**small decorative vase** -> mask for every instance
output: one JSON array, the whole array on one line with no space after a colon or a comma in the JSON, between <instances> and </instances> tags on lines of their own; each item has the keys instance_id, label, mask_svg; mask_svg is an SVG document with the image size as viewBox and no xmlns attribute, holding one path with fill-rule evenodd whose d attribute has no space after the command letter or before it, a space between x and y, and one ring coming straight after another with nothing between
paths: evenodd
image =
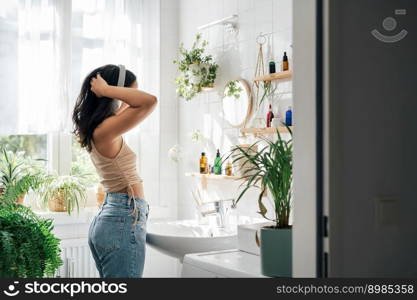
<instances>
[{"instance_id":1,"label":"small decorative vase","mask_svg":"<svg viewBox=\"0 0 417 300\"><path fill-rule=\"evenodd\" d=\"M284 229L278 229L271 227L261 227L260 240L261 264L262 274L269 277L292 277L292 228Z\"/></svg>"}]
</instances>

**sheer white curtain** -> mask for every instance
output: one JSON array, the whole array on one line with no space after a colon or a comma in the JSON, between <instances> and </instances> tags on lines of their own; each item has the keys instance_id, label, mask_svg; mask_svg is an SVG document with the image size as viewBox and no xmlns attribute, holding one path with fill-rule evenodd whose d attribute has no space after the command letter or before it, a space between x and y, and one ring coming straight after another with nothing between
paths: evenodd
<instances>
[{"instance_id":1,"label":"sheer white curtain","mask_svg":"<svg viewBox=\"0 0 417 300\"><path fill-rule=\"evenodd\" d=\"M76 93L85 75L98 66L106 64L123 64L137 75L142 72L142 56L141 52L142 42L142 1L132 0L73 0L72 37L73 43L72 47L73 59L73 77L76 81L73 82L73 92Z\"/></svg>"},{"instance_id":2,"label":"sheer white curtain","mask_svg":"<svg viewBox=\"0 0 417 300\"><path fill-rule=\"evenodd\" d=\"M62 103L68 102L68 73L64 69L69 58L66 49L70 17L67 13L71 3L64 0L52 1L40 0L12 1L3 1L0 9L1 21L1 34L0 39L3 46L0 88L1 98L1 109L0 114L1 123L0 134L9 134L44 133L51 130L59 130L63 125L65 111L62 107Z\"/></svg>"},{"instance_id":3,"label":"sheer white curtain","mask_svg":"<svg viewBox=\"0 0 417 300\"><path fill-rule=\"evenodd\" d=\"M141 74L142 63L141 46L141 26L142 0L7 0L0 4L0 135L15 134L42 134L50 132L62 132L71 130L70 114L82 80L90 70L104 64L123 64L137 74Z\"/></svg>"}]
</instances>

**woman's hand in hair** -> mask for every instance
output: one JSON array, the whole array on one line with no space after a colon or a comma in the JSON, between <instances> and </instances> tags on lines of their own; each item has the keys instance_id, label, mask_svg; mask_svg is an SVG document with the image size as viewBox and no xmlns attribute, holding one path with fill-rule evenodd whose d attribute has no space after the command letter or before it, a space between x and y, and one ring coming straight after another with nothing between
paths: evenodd
<instances>
[{"instance_id":1,"label":"woman's hand in hair","mask_svg":"<svg viewBox=\"0 0 417 300\"><path fill-rule=\"evenodd\" d=\"M103 79L99 73L98 73L96 78L93 77L90 82L91 86L91 90L98 98L103 97L108 86L107 82Z\"/></svg>"}]
</instances>

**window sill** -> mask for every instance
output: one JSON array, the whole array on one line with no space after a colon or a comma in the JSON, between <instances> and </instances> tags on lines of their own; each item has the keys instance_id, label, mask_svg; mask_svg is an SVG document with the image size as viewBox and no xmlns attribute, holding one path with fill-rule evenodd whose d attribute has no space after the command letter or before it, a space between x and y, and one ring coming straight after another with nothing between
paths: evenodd
<instances>
[{"instance_id":1,"label":"window sill","mask_svg":"<svg viewBox=\"0 0 417 300\"><path fill-rule=\"evenodd\" d=\"M43 218L49 219L53 219L55 226L67 225L80 224L90 223L92 219L97 212L98 208L96 207L88 207L80 209L79 214L77 211L73 211L69 216L67 212L61 212L39 211L34 211L37 215Z\"/></svg>"}]
</instances>

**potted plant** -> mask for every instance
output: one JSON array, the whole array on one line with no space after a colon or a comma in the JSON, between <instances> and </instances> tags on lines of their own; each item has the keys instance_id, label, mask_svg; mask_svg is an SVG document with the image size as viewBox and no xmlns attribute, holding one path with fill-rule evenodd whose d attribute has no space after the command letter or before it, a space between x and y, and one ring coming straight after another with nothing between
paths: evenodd
<instances>
[{"instance_id":1,"label":"potted plant","mask_svg":"<svg viewBox=\"0 0 417 300\"><path fill-rule=\"evenodd\" d=\"M44 167L40 162L46 160L40 159L34 159L25 156L23 152L17 152L15 153L2 148L0 155L0 194L6 193L8 194L7 198L9 199L14 198L14 201L22 204L25 196L30 190L35 191L40 187L45 177Z\"/></svg>"},{"instance_id":2,"label":"potted plant","mask_svg":"<svg viewBox=\"0 0 417 300\"><path fill-rule=\"evenodd\" d=\"M271 225L261 228L260 235L261 258L262 272L264 275L272 277L290 277L292 273L292 235L291 226L289 220L291 209L292 185L292 138L287 141L283 140L277 129L277 141L272 141L267 139L263 139L255 143L248 149L237 146L231 150L237 155L234 159L234 163L244 159L244 165L249 163L250 167L244 169L242 177L245 180L243 184L245 186L234 204L236 204L249 189L254 187L260 189L258 200L259 209L258 213L268 220L272 221ZM267 193L273 204L274 209L271 217L267 215L268 211L263 202ZM254 153L251 149L255 148L261 141L267 143L260 150ZM292 136L291 128L287 127L291 135Z\"/></svg>"},{"instance_id":3,"label":"potted plant","mask_svg":"<svg viewBox=\"0 0 417 300\"><path fill-rule=\"evenodd\" d=\"M49 175L42 186L40 193L40 196L43 206L48 206L49 210L55 212L66 212L70 215L75 207L79 210L80 202L86 203L86 190L87 186L83 177L78 175Z\"/></svg>"},{"instance_id":4,"label":"potted plant","mask_svg":"<svg viewBox=\"0 0 417 300\"><path fill-rule=\"evenodd\" d=\"M0 277L17 278L35 278L50 277L54 276L57 269L62 263L60 256L59 239L54 236L52 232L53 226L52 220L40 218L28 208L6 198L7 194L3 194L0 198L0 264Z\"/></svg>"},{"instance_id":5,"label":"potted plant","mask_svg":"<svg viewBox=\"0 0 417 300\"><path fill-rule=\"evenodd\" d=\"M185 49L183 43L180 44L179 53L180 58L178 60L174 60L174 63L178 65L179 75L175 80L177 87L177 94L188 101L195 97L199 93L203 91L214 87L214 83L217 75L218 65L213 60L212 55L205 55L204 53L209 42L201 40L201 34L197 34L194 42L190 50Z\"/></svg>"}]
</instances>

